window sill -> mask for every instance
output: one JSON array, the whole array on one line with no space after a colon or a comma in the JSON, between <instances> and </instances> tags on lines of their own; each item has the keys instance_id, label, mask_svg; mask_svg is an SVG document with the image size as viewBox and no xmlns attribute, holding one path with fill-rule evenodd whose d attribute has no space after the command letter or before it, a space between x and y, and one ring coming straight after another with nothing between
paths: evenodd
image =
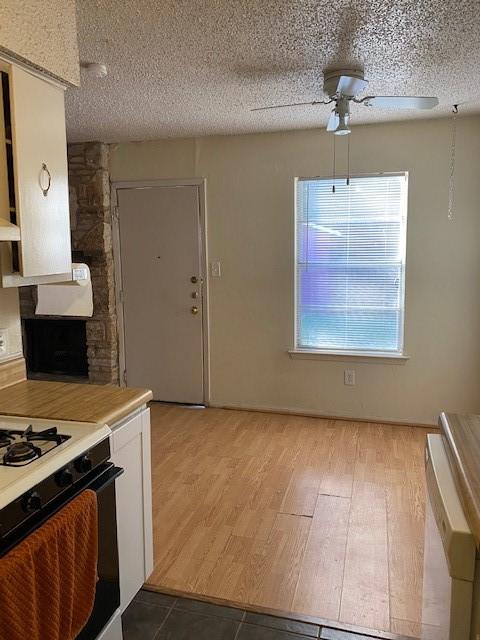
<instances>
[{"instance_id":1,"label":"window sill","mask_svg":"<svg viewBox=\"0 0 480 640\"><path fill-rule=\"evenodd\" d=\"M375 363L404 364L409 360L409 356L402 354L397 354L377 352L359 352L337 351L328 351L299 349L292 349L288 351L290 358L297 359L343 361L355 361Z\"/></svg>"}]
</instances>

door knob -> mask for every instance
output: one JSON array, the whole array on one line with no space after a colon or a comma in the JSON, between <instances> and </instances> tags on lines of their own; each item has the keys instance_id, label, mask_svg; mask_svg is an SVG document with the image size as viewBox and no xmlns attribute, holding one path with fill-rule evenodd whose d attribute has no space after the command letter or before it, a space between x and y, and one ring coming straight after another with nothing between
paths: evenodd
<instances>
[{"instance_id":1,"label":"door knob","mask_svg":"<svg viewBox=\"0 0 480 640\"><path fill-rule=\"evenodd\" d=\"M192 306L191 309L191 313L194 315L198 314L199 310L200 309L196 306Z\"/></svg>"}]
</instances>

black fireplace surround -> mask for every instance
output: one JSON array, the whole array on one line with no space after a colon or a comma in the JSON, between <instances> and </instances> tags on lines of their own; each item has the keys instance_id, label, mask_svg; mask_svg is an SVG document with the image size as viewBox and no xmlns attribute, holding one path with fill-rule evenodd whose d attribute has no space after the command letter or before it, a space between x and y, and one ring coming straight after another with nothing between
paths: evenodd
<instances>
[{"instance_id":1,"label":"black fireplace surround","mask_svg":"<svg viewBox=\"0 0 480 640\"><path fill-rule=\"evenodd\" d=\"M24 319L24 325L26 344L26 356L28 372L34 374L43 374L66 377L88 377L88 368L86 334L86 321L75 319Z\"/></svg>"}]
</instances>

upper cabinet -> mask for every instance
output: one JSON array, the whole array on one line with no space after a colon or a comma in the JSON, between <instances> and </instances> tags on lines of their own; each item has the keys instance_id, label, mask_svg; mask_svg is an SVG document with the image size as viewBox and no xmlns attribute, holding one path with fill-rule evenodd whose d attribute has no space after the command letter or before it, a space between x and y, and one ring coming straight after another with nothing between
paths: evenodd
<instances>
[{"instance_id":1,"label":"upper cabinet","mask_svg":"<svg viewBox=\"0 0 480 640\"><path fill-rule=\"evenodd\" d=\"M2 122L0 162L0 239L12 241L0 243L2 286L10 286L71 279L71 260L70 227L68 196L68 178L64 102L64 89L60 86L47 81L19 67L0 62L0 69L2 77Z\"/></svg>"}]
</instances>

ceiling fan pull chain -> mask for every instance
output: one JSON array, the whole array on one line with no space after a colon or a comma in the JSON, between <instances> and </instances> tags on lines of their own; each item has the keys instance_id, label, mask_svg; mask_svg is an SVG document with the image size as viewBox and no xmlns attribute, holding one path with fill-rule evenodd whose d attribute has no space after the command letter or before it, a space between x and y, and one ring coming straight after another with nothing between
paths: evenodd
<instances>
[{"instance_id":1,"label":"ceiling fan pull chain","mask_svg":"<svg viewBox=\"0 0 480 640\"><path fill-rule=\"evenodd\" d=\"M306 249L305 254L306 269L308 272L309 266L309 254L310 232L310 209L309 205L310 189L311 188L307 187L306 192L306 205L307 217L306 240Z\"/></svg>"},{"instance_id":2,"label":"ceiling fan pull chain","mask_svg":"<svg viewBox=\"0 0 480 640\"><path fill-rule=\"evenodd\" d=\"M448 220L452 221L454 218L454 206L455 184L455 165L456 143L456 130L457 126L458 104L453 105L453 106L451 147L450 162L449 187L448 212Z\"/></svg>"},{"instance_id":3,"label":"ceiling fan pull chain","mask_svg":"<svg viewBox=\"0 0 480 640\"><path fill-rule=\"evenodd\" d=\"M332 136L333 140L333 178L332 193L335 193L336 189L335 185L336 179L336 136Z\"/></svg>"},{"instance_id":4,"label":"ceiling fan pull chain","mask_svg":"<svg viewBox=\"0 0 480 640\"><path fill-rule=\"evenodd\" d=\"M347 174L346 185L350 187L350 136L348 136L347 141Z\"/></svg>"}]
</instances>

